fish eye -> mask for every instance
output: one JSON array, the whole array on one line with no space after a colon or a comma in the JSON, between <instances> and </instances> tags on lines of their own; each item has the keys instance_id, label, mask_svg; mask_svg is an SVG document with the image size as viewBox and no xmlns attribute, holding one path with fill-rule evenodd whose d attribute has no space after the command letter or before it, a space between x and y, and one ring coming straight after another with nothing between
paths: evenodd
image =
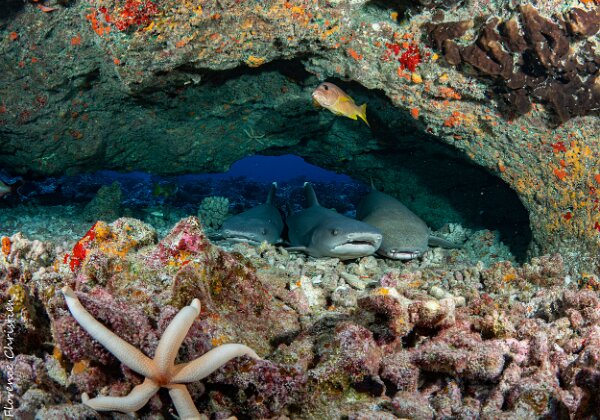
<instances>
[{"instance_id":1,"label":"fish eye","mask_svg":"<svg viewBox=\"0 0 600 420\"><path fill-rule=\"evenodd\" d=\"M326 90L328 90L328 86L327 85L323 85L323 88Z\"/></svg>"}]
</instances>

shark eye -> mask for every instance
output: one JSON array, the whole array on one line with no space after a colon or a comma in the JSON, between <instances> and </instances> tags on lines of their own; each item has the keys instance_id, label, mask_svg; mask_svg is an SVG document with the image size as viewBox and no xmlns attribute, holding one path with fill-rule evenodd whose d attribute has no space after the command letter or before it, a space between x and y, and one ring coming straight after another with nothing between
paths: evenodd
<instances>
[{"instance_id":1,"label":"shark eye","mask_svg":"<svg viewBox=\"0 0 600 420\"><path fill-rule=\"evenodd\" d=\"M267 230L266 228L262 228L261 231L262 235L266 235L267 234Z\"/></svg>"},{"instance_id":2,"label":"shark eye","mask_svg":"<svg viewBox=\"0 0 600 420\"><path fill-rule=\"evenodd\" d=\"M331 233L334 237L335 236L339 234L339 230L335 228L331 230Z\"/></svg>"}]
</instances>

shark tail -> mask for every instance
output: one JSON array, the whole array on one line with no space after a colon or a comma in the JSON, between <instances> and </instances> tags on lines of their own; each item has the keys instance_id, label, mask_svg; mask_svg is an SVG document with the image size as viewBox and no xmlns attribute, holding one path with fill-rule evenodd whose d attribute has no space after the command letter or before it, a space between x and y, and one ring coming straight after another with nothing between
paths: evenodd
<instances>
[{"instance_id":1,"label":"shark tail","mask_svg":"<svg viewBox=\"0 0 600 420\"><path fill-rule=\"evenodd\" d=\"M8 191L6 191L6 194L19 194L19 190L25 183L26 182L22 179L17 179L15 183L9 184L3 183L0 179L0 184L5 184L8 189ZM1 193L0 193L0 197L1 197L5 194Z\"/></svg>"},{"instance_id":2,"label":"shark tail","mask_svg":"<svg viewBox=\"0 0 600 420\"><path fill-rule=\"evenodd\" d=\"M359 112L357 113L358 117L362 119L367 125L369 127L371 126L367 120L366 113L367 104L365 103L359 107Z\"/></svg>"}]
</instances>

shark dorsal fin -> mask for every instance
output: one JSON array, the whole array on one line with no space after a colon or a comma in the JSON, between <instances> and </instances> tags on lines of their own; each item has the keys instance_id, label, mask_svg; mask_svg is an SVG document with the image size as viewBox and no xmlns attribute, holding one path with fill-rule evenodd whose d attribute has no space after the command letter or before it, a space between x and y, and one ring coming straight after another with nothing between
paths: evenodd
<instances>
[{"instance_id":1,"label":"shark dorsal fin","mask_svg":"<svg viewBox=\"0 0 600 420\"><path fill-rule=\"evenodd\" d=\"M270 189L265 203L268 204L272 204L274 196L275 196L276 190L278 186L276 182L273 182Z\"/></svg>"},{"instance_id":2,"label":"shark dorsal fin","mask_svg":"<svg viewBox=\"0 0 600 420\"><path fill-rule=\"evenodd\" d=\"M314 190L312 186L309 182L305 182L304 185L304 189L308 208L309 207L316 206L320 206Z\"/></svg>"}]
</instances>

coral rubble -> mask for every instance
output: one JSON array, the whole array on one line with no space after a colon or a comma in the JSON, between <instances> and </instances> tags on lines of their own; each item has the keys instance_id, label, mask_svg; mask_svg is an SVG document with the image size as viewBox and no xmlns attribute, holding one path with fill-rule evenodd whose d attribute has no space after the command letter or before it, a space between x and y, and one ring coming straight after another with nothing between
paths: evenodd
<instances>
[{"instance_id":1,"label":"coral rubble","mask_svg":"<svg viewBox=\"0 0 600 420\"><path fill-rule=\"evenodd\" d=\"M547 0L530 5L519 2L419 2L307 1L296 4L281 0L268 0L255 7L228 2L166 1L77 0L56 6L57 11L42 14L30 1L13 10L0 28L0 94L0 133L3 137L0 162L6 169L23 174L50 175L110 168L127 171L139 169L164 174L222 171L242 157L260 152L267 154L294 153L326 168L344 172L367 181L372 178L388 192L403 191L403 174L396 157L423 142L414 133L432 136L456 148L467 159L497 175L515 191L530 214L534 254L562 252L571 271L585 272L598 266L600 215L595 209L599 188L598 87L597 4L590 2L574 5ZM314 111L307 92L326 78L358 82L369 91L348 84L349 91L369 103L369 118L376 122L371 132ZM19 79L22 89L13 88Z\"/></svg>"},{"instance_id":2,"label":"coral rubble","mask_svg":"<svg viewBox=\"0 0 600 420\"><path fill-rule=\"evenodd\" d=\"M185 363L234 341L255 347L264 360L233 360L204 379L204 385L189 385L190 398L199 411L216 416L316 418L470 417L529 418L569 416L582 419L600 410L597 355L600 336L600 282L595 274L570 278L560 255L535 258L520 267L509 261L476 264L460 254L470 255L469 249L444 250L440 258L405 263L368 257L346 264L335 259L315 259L266 244L258 248L238 243L230 253L209 242L195 216L181 220L158 244L151 228L135 219L120 219L110 224L95 222L79 265L72 268L51 243L38 243L47 253L17 251L29 249L28 241L20 235L11 236L11 252L0 260L1 305L12 317L2 320L2 350L15 355L0 361L0 373L13 384L1 392L15 402L15 414L22 416L95 416L94 410L79 404L70 405L82 392L122 398L142 383L143 378L117 360L96 341L72 317L59 290L66 284L74 287L84 313L150 357L179 312L193 298L203 307L182 341L177 363ZM168 415L172 406L166 395L158 394L139 413L145 416ZM455 226L445 234L463 235L467 232ZM467 241L487 239L469 233Z\"/></svg>"}]
</instances>

